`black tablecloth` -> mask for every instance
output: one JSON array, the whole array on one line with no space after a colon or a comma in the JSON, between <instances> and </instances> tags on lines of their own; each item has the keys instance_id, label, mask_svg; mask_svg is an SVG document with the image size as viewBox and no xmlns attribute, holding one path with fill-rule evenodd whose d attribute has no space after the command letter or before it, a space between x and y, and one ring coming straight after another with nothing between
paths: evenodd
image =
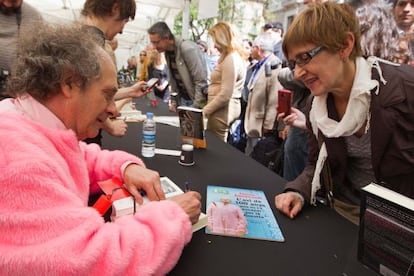
<instances>
[{"instance_id":1,"label":"black tablecloth","mask_svg":"<svg viewBox=\"0 0 414 276\"><path fill-rule=\"evenodd\" d=\"M189 181L192 190L197 190L203 196L203 211L205 211L206 185L215 185L256 189L264 191L271 206L285 238L285 243L219 236L205 234L204 229L194 233L192 240L185 248L177 265L169 275L376 275L357 261L357 249L358 227L339 216L332 210L324 206L306 208L293 221L277 211L274 205L274 196L282 191L285 181L277 175L231 146L221 141L212 134L207 132L207 149L195 149L194 156L196 165L189 167L179 165L177 156L156 155L152 158L143 158L148 168L159 171L161 176L167 176L184 189L184 181ZM140 157L142 123L129 123L127 135L121 139L104 135L103 148L125 150ZM156 148L161 148L179 150L181 143L179 129L171 126L157 124ZM148 106L144 100L138 103L138 108L144 111L148 110L160 115L173 115L161 104L156 108Z\"/></svg>"}]
</instances>

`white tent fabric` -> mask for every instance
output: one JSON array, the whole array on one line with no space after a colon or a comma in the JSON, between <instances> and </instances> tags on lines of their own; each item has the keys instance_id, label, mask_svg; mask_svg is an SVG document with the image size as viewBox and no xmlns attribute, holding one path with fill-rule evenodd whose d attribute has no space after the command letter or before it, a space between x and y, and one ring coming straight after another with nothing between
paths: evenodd
<instances>
[{"instance_id":1,"label":"white tent fabric","mask_svg":"<svg viewBox=\"0 0 414 276\"><path fill-rule=\"evenodd\" d=\"M117 35L119 46L118 45L119 50L124 50L135 51L137 47L141 47L147 44L148 38L146 31L152 24L158 21L165 21L169 26L173 25L174 18L184 7L184 0L136 0L137 6L137 12L134 20L127 23L122 34ZM85 0L23 0L28 3L40 11L46 20L52 22L69 22L80 19L80 11L82 8Z\"/></svg>"}]
</instances>

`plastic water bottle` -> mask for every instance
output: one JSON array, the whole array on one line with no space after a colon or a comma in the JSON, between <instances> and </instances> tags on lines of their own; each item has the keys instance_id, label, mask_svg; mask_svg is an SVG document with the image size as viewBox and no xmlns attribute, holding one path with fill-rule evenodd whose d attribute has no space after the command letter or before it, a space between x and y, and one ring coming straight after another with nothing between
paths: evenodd
<instances>
[{"instance_id":1,"label":"plastic water bottle","mask_svg":"<svg viewBox=\"0 0 414 276\"><path fill-rule=\"evenodd\" d=\"M156 123L154 119L153 118L153 113L151 112L147 112L145 121L143 123L142 147L142 156L147 157L153 157L155 154L155 150L156 128Z\"/></svg>"}]
</instances>

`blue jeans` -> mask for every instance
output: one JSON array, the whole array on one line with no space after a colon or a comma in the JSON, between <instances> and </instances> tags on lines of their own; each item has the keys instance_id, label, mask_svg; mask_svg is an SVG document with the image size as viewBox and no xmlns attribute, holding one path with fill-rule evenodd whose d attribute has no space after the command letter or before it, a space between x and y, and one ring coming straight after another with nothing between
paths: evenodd
<instances>
[{"instance_id":1,"label":"blue jeans","mask_svg":"<svg viewBox=\"0 0 414 276\"><path fill-rule=\"evenodd\" d=\"M301 174L305 167L307 160L308 151L307 147L307 143L306 132L300 128L291 127L287 138L284 145L284 167L283 176L285 180L291 181Z\"/></svg>"},{"instance_id":2,"label":"blue jeans","mask_svg":"<svg viewBox=\"0 0 414 276\"><path fill-rule=\"evenodd\" d=\"M180 98L179 101L179 105L186 106L187 106L191 107L193 104L193 100L187 100L183 98Z\"/></svg>"}]
</instances>

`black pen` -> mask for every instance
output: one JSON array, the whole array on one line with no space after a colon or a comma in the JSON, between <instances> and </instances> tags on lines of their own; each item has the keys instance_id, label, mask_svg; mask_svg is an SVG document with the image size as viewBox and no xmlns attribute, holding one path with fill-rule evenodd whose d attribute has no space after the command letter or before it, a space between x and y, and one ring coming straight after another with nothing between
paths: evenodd
<instances>
[{"instance_id":1,"label":"black pen","mask_svg":"<svg viewBox=\"0 0 414 276\"><path fill-rule=\"evenodd\" d=\"M190 191L189 184L189 183L187 180L185 183L185 192L186 192Z\"/></svg>"}]
</instances>

